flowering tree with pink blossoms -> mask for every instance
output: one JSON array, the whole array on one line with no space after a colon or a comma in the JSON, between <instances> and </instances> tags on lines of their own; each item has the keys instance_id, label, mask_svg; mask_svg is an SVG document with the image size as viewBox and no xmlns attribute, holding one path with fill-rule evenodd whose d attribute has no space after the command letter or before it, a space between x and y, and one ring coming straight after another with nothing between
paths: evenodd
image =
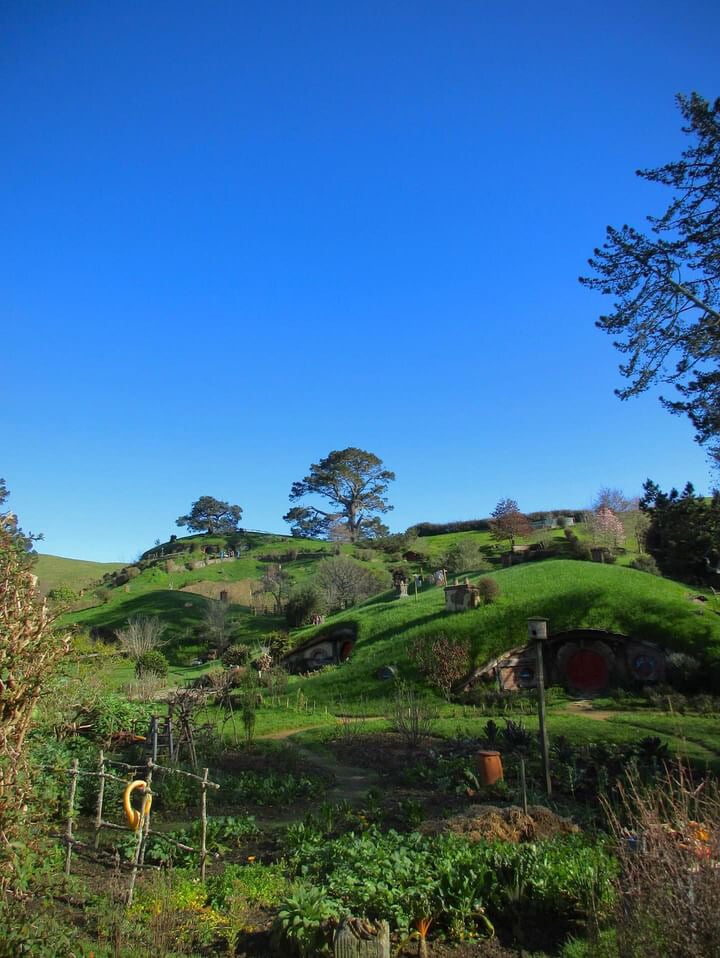
<instances>
[{"instance_id":1,"label":"flowering tree with pink blossoms","mask_svg":"<svg viewBox=\"0 0 720 958\"><path fill-rule=\"evenodd\" d=\"M616 514L608 506L602 506L588 517L588 525L592 538L593 544L611 549L617 549L625 541L625 532L623 524Z\"/></svg>"}]
</instances>

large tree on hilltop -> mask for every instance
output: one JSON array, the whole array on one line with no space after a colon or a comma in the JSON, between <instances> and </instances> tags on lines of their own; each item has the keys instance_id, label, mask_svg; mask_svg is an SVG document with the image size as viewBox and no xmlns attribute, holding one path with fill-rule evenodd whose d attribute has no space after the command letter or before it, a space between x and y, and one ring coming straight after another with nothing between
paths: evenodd
<instances>
[{"instance_id":1,"label":"large tree on hilltop","mask_svg":"<svg viewBox=\"0 0 720 958\"><path fill-rule=\"evenodd\" d=\"M176 524L181 527L185 527L194 532L206 532L210 535L215 534L223 534L228 535L237 532L243 509L238 505L231 505L227 502L218 500L210 496L202 496L192 504L189 515L177 517Z\"/></svg>"},{"instance_id":2,"label":"large tree on hilltop","mask_svg":"<svg viewBox=\"0 0 720 958\"><path fill-rule=\"evenodd\" d=\"M614 345L628 360L619 367L629 384L616 392L622 400L640 394L656 383L674 384L682 399L660 399L671 412L686 414L695 428L697 441L708 446L715 462L720 463L720 98L710 103L694 92L689 96L678 95L677 102L687 125L682 129L693 141L677 160L655 169L636 171L640 178L672 188L673 196L663 216L648 216L649 229L642 231L626 225L619 229L607 227L606 242L588 262L596 275L579 279L585 286L615 297L613 312L600 317L596 325L616 338Z\"/></svg>"},{"instance_id":3,"label":"large tree on hilltop","mask_svg":"<svg viewBox=\"0 0 720 958\"><path fill-rule=\"evenodd\" d=\"M371 452L351 447L331 452L318 463L311 465L309 473L303 480L293 483L289 499L295 501L311 496L318 496L327 500L328 508L311 505L293 507L283 518L292 525L292 535L316 537L338 536L339 527L345 527L350 542L387 534L388 530L378 516L392 510L385 497L389 482L395 480L395 474L385 468L381 460Z\"/></svg>"}]
</instances>

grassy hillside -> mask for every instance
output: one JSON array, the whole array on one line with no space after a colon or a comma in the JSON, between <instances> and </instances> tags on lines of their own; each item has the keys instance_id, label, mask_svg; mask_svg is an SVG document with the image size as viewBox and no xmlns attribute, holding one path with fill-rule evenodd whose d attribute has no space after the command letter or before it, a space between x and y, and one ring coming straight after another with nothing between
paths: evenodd
<instances>
[{"instance_id":1,"label":"grassy hillside","mask_svg":"<svg viewBox=\"0 0 720 958\"><path fill-rule=\"evenodd\" d=\"M154 561L131 580L108 591L106 602L68 615L68 620L81 626L110 633L124 625L130 616L160 616L168 627L169 653L176 662L188 661L203 649L199 633L206 600L199 593L218 595L220 589L229 586L235 641L254 641L267 632L285 626L281 615L253 615L248 604L249 586L260 579L273 561L282 561L283 570L290 574L294 585L302 584L313 577L318 561L337 552L361 559L366 567L387 572L401 563L410 572L438 569L445 554L456 544L468 541L479 547L481 568L466 570L471 574L492 569L491 562L499 562L498 554L507 547L492 541L488 532L459 532L419 538L411 548L423 558L418 562L403 562L401 554L383 552L366 544L360 547L269 534L247 533L242 538L245 549L238 558L197 568L188 568L204 561L206 547L228 547L223 536L189 536L150 550L145 561ZM490 631L496 636L503 630L496 622L497 615L506 616L522 601L522 588L516 597L511 582L545 580L547 561L536 565L494 573L507 586L505 597L490 616L495 624ZM384 617L379 632L418 627L417 623L406 625L402 617L413 616L414 599L401 611L393 597L380 596L364 608L394 610L386 622ZM421 594L416 615L429 617L442 616L442 593L431 589ZM562 550L568 545L562 530L544 530L535 534L533 540L550 542ZM571 562L569 577L603 575L603 571L584 563ZM367 623L368 612L347 614ZM619 561L627 563L637 554L628 550ZM581 538L586 532L581 524L574 528ZM475 616L491 613L472 613L469 622L476 622ZM512 623L505 628L509 635L515 627ZM459 622L448 628L459 628Z\"/></svg>"},{"instance_id":2,"label":"grassy hillside","mask_svg":"<svg viewBox=\"0 0 720 958\"><path fill-rule=\"evenodd\" d=\"M50 555L40 554L37 559L33 569L34 573L38 576L38 584L40 591L44 594L57 587L66 586L78 591L91 585L101 579L103 575L117 570L123 567L123 563L103 563L73 559Z\"/></svg>"},{"instance_id":3,"label":"grassy hillside","mask_svg":"<svg viewBox=\"0 0 720 958\"><path fill-rule=\"evenodd\" d=\"M474 663L478 665L525 640L527 618L534 615L549 618L551 632L574 628L602 628L658 642L670 648L690 653L704 660L716 685L720 684L720 615L689 602L687 586L624 567L566 560L551 560L539 563L527 564L493 573L501 589L500 599L493 605L462 613L446 613L443 589L431 588L416 598L399 600L392 593L380 596L355 609L332 617L324 626L297 634L298 641L346 622L357 628L357 643L351 660L341 667L305 679L306 691L318 700L331 693L353 698L362 693L370 697L385 695L384 685L373 678L378 666L395 663L404 673L415 674L406 652L414 638L443 635L470 643Z\"/></svg>"}]
</instances>

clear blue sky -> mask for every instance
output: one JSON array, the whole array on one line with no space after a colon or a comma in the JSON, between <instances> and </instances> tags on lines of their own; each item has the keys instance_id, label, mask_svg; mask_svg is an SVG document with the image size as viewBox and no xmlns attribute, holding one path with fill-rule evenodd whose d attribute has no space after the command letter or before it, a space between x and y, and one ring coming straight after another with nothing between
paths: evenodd
<instances>
[{"instance_id":1,"label":"clear blue sky","mask_svg":"<svg viewBox=\"0 0 720 958\"><path fill-rule=\"evenodd\" d=\"M720 6L715 2L508 3L460 2L82 2L5 0L0 11L0 296L2 339L0 468L24 527L45 532L44 552L126 562L155 540L179 531L173 521L204 493L243 505L246 527L281 531L291 483L330 450L355 445L374 451L397 473L390 526L487 515L500 497L512 496L524 510L585 505L601 484L636 492L647 475L664 484L711 485L706 461L685 421L665 413L652 395L624 404L614 397L619 356L593 322L606 303L576 283L607 224L636 223L666 205L664 189L638 180L633 170L676 158L684 144L675 93L720 94Z\"/></svg>"}]
</instances>

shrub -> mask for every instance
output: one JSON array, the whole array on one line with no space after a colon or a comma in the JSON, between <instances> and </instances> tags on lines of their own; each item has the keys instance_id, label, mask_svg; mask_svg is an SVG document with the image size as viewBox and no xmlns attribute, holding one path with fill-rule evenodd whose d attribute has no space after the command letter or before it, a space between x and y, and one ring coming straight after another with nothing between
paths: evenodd
<instances>
[{"instance_id":1,"label":"shrub","mask_svg":"<svg viewBox=\"0 0 720 958\"><path fill-rule=\"evenodd\" d=\"M483 564L483 562L478 545L474 542L470 540L460 540L453 544L443 558L443 565L451 575L455 575L459 573L480 568Z\"/></svg>"},{"instance_id":2,"label":"shrub","mask_svg":"<svg viewBox=\"0 0 720 958\"><path fill-rule=\"evenodd\" d=\"M157 676L163 677L167 675L169 666L166 658L159 650L150 650L138 657L135 663L135 674L139 678L148 674L153 674Z\"/></svg>"},{"instance_id":3,"label":"shrub","mask_svg":"<svg viewBox=\"0 0 720 958\"><path fill-rule=\"evenodd\" d=\"M494 578L486 577L481 577L477 583L477 588L481 597L486 605L491 604L497 599L500 593L500 587L498 583Z\"/></svg>"},{"instance_id":4,"label":"shrub","mask_svg":"<svg viewBox=\"0 0 720 958\"><path fill-rule=\"evenodd\" d=\"M165 628L158 618L154 617L148 618L134 617L129 619L125 628L114 632L120 648L131 660L136 661L144 654L158 649L163 643L162 638Z\"/></svg>"},{"instance_id":5,"label":"shrub","mask_svg":"<svg viewBox=\"0 0 720 958\"><path fill-rule=\"evenodd\" d=\"M51 601L60 605L68 606L77 602L79 597L77 592L69 586L60 586L48 591L47 598Z\"/></svg>"},{"instance_id":6,"label":"shrub","mask_svg":"<svg viewBox=\"0 0 720 958\"><path fill-rule=\"evenodd\" d=\"M282 658L289 650L291 646L290 636L285 632L279 631L274 631L264 636L264 642L272 658L273 664L279 663Z\"/></svg>"},{"instance_id":7,"label":"shrub","mask_svg":"<svg viewBox=\"0 0 720 958\"><path fill-rule=\"evenodd\" d=\"M618 905L615 917L619 955L640 955L644 958L709 958L717 954L717 943L720 936L720 871L717 867L720 829L720 797L716 782L705 781L698 784L668 771L666 779L650 790L631 777L613 808L604 803L620 861L622 878L618 883Z\"/></svg>"},{"instance_id":8,"label":"shrub","mask_svg":"<svg viewBox=\"0 0 720 958\"><path fill-rule=\"evenodd\" d=\"M430 734L437 718L437 712L425 702L420 699L415 690L405 682L401 681L397 683L391 712L389 718L394 730L402 736L408 748L416 748L424 738Z\"/></svg>"},{"instance_id":9,"label":"shrub","mask_svg":"<svg viewBox=\"0 0 720 958\"><path fill-rule=\"evenodd\" d=\"M654 558L647 554L641 554L634 559L631 563L631 568L654 575L661 575L660 570Z\"/></svg>"},{"instance_id":10,"label":"shrub","mask_svg":"<svg viewBox=\"0 0 720 958\"><path fill-rule=\"evenodd\" d=\"M294 589L286 601L285 612L286 623L289 628L298 628L311 623L313 615L321 615L327 613L327 604L320 590L312 585L304 585Z\"/></svg>"},{"instance_id":11,"label":"shrub","mask_svg":"<svg viewBox=\"0 0 720 958\"><path fill-rule=\"evenodd\" d=\"M223 653L221 659L222 665L226 668L232 668L247 665L249 658L249 650L246 645L235 644L228 647Z\"/></svg>"},{"instance_id":12,"label":"shrub","mask_svg":"<svg viewBox=\"0 0 720 958\"><path fill-rule=\"evenodd\" d=\"M576 537L572 540L570 540L570 554L572 558L581 561L592 561L592 555L590 547Z\"/></svg>"},{"instance_id":13,"label":"shrub","mask_svg":"<svg viewBox=\"0 0 720 958\"><path fill-rule=\"evenodd\" d=\"M684 692L693 691L701 684L701 665L699 660L690 655L679 652L672 652L666 656L666 668L667 680L673 689Z\"/></svg>"},{"instance_id":14,"label":"shrub","mask_svg":"<svg viewBox=\"0 0 720 958\"><path fill-rule=\"evenodd\" d=\"M446 636L442 635L429 642L418 638L410 648L410 656L431 685L436 689L449 701L453 686L466 675L469 667L469 651L467 645L450 641Z\"/></svg>"}]
</instances>

